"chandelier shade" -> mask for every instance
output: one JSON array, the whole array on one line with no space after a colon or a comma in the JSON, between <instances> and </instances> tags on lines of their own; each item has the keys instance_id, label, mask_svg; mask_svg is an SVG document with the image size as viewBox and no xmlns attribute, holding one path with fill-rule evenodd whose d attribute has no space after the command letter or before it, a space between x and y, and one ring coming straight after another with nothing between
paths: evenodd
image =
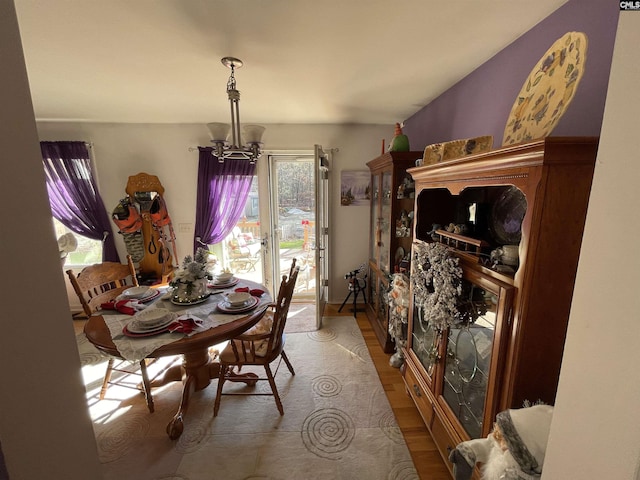
<instances>
[{"instance_id":1,"label":"chandelier shade","mask_svg":"<svg viewBox=\"0 0 640 480\"><path fill-rule=\"evenodd\" d=\"M265 130L265 127L258 125L245 125L243 131L244 129L244 137L247 143L251 144L254 143L261 143L262 136Z\"/></svg>"},{"instance_id":2,"label":"chandelier shade","mask_svg":"<svg viewBox=\"0 0 640 480\"><path fill-rule=\"evenodd\" d=\"M233 57L224 57L221 61L224 65L231 69L231 73L227 83L227 91L231 115L231 123L208 123L207 126L212 137L213 148L212 153L221 163L226 159L233 159L248 160L253 164L261 155L261 142L265 127L258 125L246 125L241 129L239 106L240 93L236 87L235 70L243 65L242 61ZM241 142L244 136L245 143Z\"/></svg>"},{"instance_id":3,"label":"chandelier shade","mask_svg":"<svg viewBox=\"0 0 640 480\"><path fill-rule=\"evenodd\" d=\"M207 126L211 134L211 140L214 142L219 141L226 142L231 128L230 124L222 123L208 123Z\"/></svg>"}]
</instances>

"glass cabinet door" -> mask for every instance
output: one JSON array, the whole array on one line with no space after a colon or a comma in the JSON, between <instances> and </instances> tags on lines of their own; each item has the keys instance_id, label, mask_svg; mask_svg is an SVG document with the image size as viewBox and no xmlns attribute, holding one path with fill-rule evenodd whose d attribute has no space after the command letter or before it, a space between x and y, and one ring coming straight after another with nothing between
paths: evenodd
<instances>
[{"instance_id":1,"label":"glass cabinet door","mask_svg":"<svg viewBox=\"0 0 640 480\"><path fill-rule=\"evenodd\" d=\"M370 227L369 252L369 257L374 264L379 265L379 260L378 256L379 248L378 243L380 226L379 221L380 216L379 211L380 179L380 175L371 175L371 186L372 192L371 192L370 215Z\"/></svg>"},{"instance_id":2,"label":"glass cabinet door","mask_svg":"<svg viewBox=\"0 0 640 480\"><path fill-rule=\"evenodd\" d=\"M428 318L424 314L423 306L417 306L414 298L413 313L413 328L411 338L410 347L418 358L430 380L432 381L436 365L440 360L439 350L442 333L434 329Z\"/></svg>"},{"instance_id":3,"label":"glass cabinet door","mask_svg":"<svg viewBox=\"0 0 640 480\"><path fill-rule=\"evenodd\" d=\"M378 306L380 300L378 295L379 287L380 282L377 275L372 272L370 279L368 283L370 285L369 294L369 302L372 306L374 311L377 312Z\"/></svg>"},{"instance_id":4,"label":"glass cabinet door","mask_svg":"<svg viewBox=\"0 0 640 480\"><path fill-rule=\"evenodd\" d=\"M379 265L381 270L388 275L391 273L390 266L391 223L392 195L392 174L390 171L382 173L382 185L380 194L381 196L380 201L381 205L380 222L380 241L379 250L380 254Z\"/></svg>"},{"instance_id":5,"label":"glass cabinet door","mask_svg":"<svg viewBox=\"0 0 640 480\"><path fill-rule=\"evenodd\" d=\"M377 316L381 323L386 329L388 324L388 319L389 307L387 291L388 291L388 286L385 282L378 278L377 286L378 284L378 292L377 296L378 302L378 311Z\"/></svg>"},{"instance_id":6,"label":"glass cabinet door","mask_svg":"<svg viewBox=\"0 0 640 480\"><path fill-rule=\"evenodd\" d=\"M462 293L458 308L458 323L448 329L442 395L446 403L471 438L479 438L483 436L483 432L492 357L495 353L502 321L511 299L513 287L498 285L486 277L471 278L466 274L462 281Z\"/></svg>"}]
</instances>

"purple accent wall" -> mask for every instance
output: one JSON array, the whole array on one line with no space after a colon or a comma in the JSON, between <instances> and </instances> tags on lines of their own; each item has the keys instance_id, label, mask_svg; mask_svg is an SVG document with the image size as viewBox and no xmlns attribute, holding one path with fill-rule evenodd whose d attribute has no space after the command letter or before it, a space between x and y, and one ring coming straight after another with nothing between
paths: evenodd
<instances>
[{"instance_id":1,"label":"purple accent wall","mask_svg":"<svg viewBox=\"0 0 640 480\"><path fill-rule=\"evenodd\" d=\"M588 46L586 56L585 71L571 104L553 131L553 136L599 136L601 128L619 10L618 2L605 2L601 0L571 0L466 77L405 121L403 131L410 139L412 150L421 150L429 144L484 135L494 135L494 148L501 146L505 126L514 101L530 72L550 46L559 38L569 31L582 31L588 36Z\"/></svg>"}]
</instances>

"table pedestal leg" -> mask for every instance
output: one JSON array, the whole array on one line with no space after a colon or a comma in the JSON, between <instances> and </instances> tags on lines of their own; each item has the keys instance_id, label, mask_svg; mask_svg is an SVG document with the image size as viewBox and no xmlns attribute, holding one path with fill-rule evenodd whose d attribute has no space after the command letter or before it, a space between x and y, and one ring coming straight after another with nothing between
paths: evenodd
<instances>
[{"instance_id":1,"label":"table pedestal leg","mask_svg":"<svg viewBox=\"0 0 640 480\"><path fill-rule=\"evenodd\" d=\"M154 379L150 384L152 388L160 387L172 382L177 381L182 381L183 376L184 372L184 367L181 365L174 365L165 372L160 379Z\"/></svg>"},{"instance_id":2,"label":"table pedestal leg","mask_svg":"<svg viewBox=\"0 0 640 480\"><path fill-rule=\"evenodd\" d=\"M175 440L182 434L184 426L184 418L187 412L191 395L194 391L199 391L207 387L212 379L218 378L220 373L220 363L211 361L207 348L200 351L184 354L184 359L181 366L173 366L166 371L162 379L152 382L151 387L162 386L174 381L183 381L183 391L180 405L177 412L167 426L166 431L169 437ZM237 382L243 382L250 386L254 386L257 381L257 375L250 373L245 374L231 373L226 380Z\"/></svg>"},{"instance_id":3,"label":"table pedestal leg","mask_svg":"<svg viewBox=\"0 0 640 480\"><path fill-rule=\"evenodd\" d=\"M181 402L177 412L167 426L166 431L171 439L175 439L179 438L183 430L183 419L187 412L191 393L205 388L209 385L211 378L217 378L219 374L219 364L211 361L207 348L203 350L186 354L185 353L183 365L179 368L184 372L184 382ZM177 371L172 368L164 375L176 379Z\"/></svg>"}]
</instances>

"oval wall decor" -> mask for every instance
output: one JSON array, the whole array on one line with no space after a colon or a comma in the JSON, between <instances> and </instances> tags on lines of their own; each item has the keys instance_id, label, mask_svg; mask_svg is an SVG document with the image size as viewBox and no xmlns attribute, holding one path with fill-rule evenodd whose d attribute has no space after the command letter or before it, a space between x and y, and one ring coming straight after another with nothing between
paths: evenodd
<instances>
[{"instance_id":1,"label":"oval wall decor","mask_svg":"<svg viewBox=\"0 0 640 480\"><path fill-rule=\"evenodd\" d=\"M586 59L587 41L586 35L581 32L568 32L554 43L547 51L533 69L526 80L512 107L504 132L503 145L510 145L548 136L561 118L574 96L577 87L584 72L584 67Z\"/></svg>"}]
</instances>

